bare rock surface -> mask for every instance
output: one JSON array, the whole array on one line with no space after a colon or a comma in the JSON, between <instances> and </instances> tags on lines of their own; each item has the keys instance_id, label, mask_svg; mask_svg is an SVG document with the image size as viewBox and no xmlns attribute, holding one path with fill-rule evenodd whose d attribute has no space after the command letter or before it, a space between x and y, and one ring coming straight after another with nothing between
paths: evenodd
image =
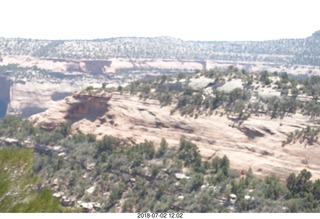
<instances>
[{"instance_id":1,"label":"bare rock surface","mask_svg":"<svg viewBox=\"0 0 320 219\"><path fill-rule=\"evenodd\" d=\"M95 110L88 111L80 117L73 117L72 122L72 130L95 134L100 140L105 134L127 139L136 143L142 142L146 139L152 141L159 145L161 138L165 138L171 146L177 146L182 135L193 141L198 146L203 159L210 159L215 156L227 155L231 162L231 167L241 171L247 171L250 166L255 174L263 176L274 173L284 179L291 172L298 172L304 168L308 169L312 174L314 178L320 178L320 161L317 157L320 153L320 148L317 142L312 145L308 145L304 142L297 142L282 146L282 141L286 140L289 134L299 128L304 128L308 125L318 126L314 121L310 121L308 117L297 114L279 119L270 119L270 116L252 116L239 126L225 116L215 115L201 115L196 118L182 116L177 112L171 115L171 107L161 107L158 101L152 100L144 101L135 96L114 94L103 109L98 117ZM81 103L85 105L91 103L70 96L59 102L53 107L42 113L31 116L30 120L40 127L55 126L65 121L71 116L70 111L73 105Z\"/></svg>"}]
</instances>

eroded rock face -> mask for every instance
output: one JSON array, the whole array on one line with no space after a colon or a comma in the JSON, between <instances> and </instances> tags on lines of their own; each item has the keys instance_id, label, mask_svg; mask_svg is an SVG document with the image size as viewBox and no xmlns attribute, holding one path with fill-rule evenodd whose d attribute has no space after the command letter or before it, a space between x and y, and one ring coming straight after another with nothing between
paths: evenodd
<instances>
[{"instance_id":1,"label":"eroded rock face","mask_svg":"<svg viewBox=\"0 0 320 219\"><path fill-rule=\"evenodd\" d=\"M11 80L4 77L0 77L0 118L1 118L6 115L7 110L9 102L10 102L10 93L12 85L12 81Z\"/></svg>"},{"instance_id":2,"label":"eroded rock face","mask_svg":"<svg viewBox=\"0 0 320 219\"><path fill-rule=\"evenodd\" d=\"M143 101L137 97L124 94L120 95L115 93L105 106L98 98L82 96L78 98L74 96L68 97L43 113L35 115L29 118L37 125L52 124L58 124L68 120L72 122L72 128L73 132L92 133L100 139L105 135L111 135L116 137L125 138L134 143L139 143L145 140L154 141L158 146L162 138L166 139L170 146L178 146L182 134L199 146L198 147L203 159L210 159L217 156L227 155L231 163L231 167L241 171L246 171L251 167L255 174L263 176L275 173L283 179L287 177L288 173L297 172L305 168L311 172L314 178L320 178L320 161L317 156L320 152L320 148L317 143L306 147L298 142L282 147L282 141L286 140L289 134L299 128L303 128L307 125L318 126L316 122L312 123L307 117L297 114L281 119L272 119L268 116L252 116L240 125L236 124L226 116L214 115L209 116L201 115L196 118L182 116L178 113L171 114L171 106L161 107L158 101L152 100ZM309 162L301 162L307 160Z\"/></svg>"},{"instance_id":3,"label":"eroded rock face","mask_svg":"<svg viewBox=\"0 0 320 219\"><path fill-rule=\"evenodd\" d=\"M81 86L76 83L69 81L65 81L58 83L54 83L50 81L26 81L23 83L18 83L14 81L11 86L10 99L8 101L7 114L20 115L18 116L27 117L42 112L49 108L54 106L56 102L63 99L67 96L70 95L81 87ZM3 89L1 85L1 89Z\"/></svg>"},{"instance_id":4,"label":"eroded rock face","mask_svg":"<svg viewBox=\"0 0 320 219\"><path fill-rule=\"evenodd\" d=\"M4 117L6 114L7 109L8 101L7 101L0 99L0 118Z\"/></svg>"},{"instance_id":5,"label":"eroded rock face","mask_svg":"<svg viewBox=\"0 0 320 219\"><path fill-rule=\"evenodd\" d=\"M96 119L101 116L105 114L108 109L108 103L112 96L112 95L89 94L75 94L74 93L73 98L75 101L71 104L67 114L65 118L68 119L74 120L78 120L85 117L86 118Z\"/></svg>"},{"instance_id":6,"label":"eroded rock face","mask_svg":"<svg viewBox=\"0 0 320 219\"><path fill-rule=\"evenodd\" d=\"M102 122L107 120L102 118L108 111L108 103L112 96L113 95L107 95L83 93L81 94L78 93L66 98L62 101L58 101L56 105L42 113L32 116L29 119L41 128L49 131L54 129L60 124L68 120L69 121L75 123L82 120L82 119L86 119L92 122L98 120ZM108 120L112 120L112 116L108 115Z\"/></svg>"}]
</instances>

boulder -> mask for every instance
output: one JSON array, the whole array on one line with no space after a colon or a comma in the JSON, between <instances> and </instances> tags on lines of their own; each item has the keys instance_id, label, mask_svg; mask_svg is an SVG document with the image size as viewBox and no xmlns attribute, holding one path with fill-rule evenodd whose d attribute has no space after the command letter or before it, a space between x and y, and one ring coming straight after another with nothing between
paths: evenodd
<instances>
[{"instance_id":1,"label":"boulder","mask_svg":"<svg viewBox=\"0 0 320 219\"><path fill-rule=\"evenodd\" d=\"M93 163L88 162L86 165L86 170L90 171L93 170L96 164L92 162Z\"/></svg>"},{"instance_id":2,"label":"boulder","mask_svg":"<svg viewBox=\"0 0 320 219\"><path fill-rule=\"evenodd\" d=\"M93 203L93 205L94 209L98 210L101 209L102 206L101 203Z\"/></svg>"},{"instance_id":3,"label":"boulder","mask_svg":"<svg viewBox=\"0 0 320 219\"><path fill-rule=\"evenodd\" d=\"M58 157L62 157L66 156L66 153L64 152L62 152L58 154Z\"/></svg>"},{"instance_id":4,"label":"boulder","mask_svg":"<svg viewBox=\"0 0 320 219\"><path fill-rule=\"evenodd\" d=\"M19 142L19 140L12 138L5 138L4 140L7 144L11 145L14 144L18 144Z\"/></svg>"},{"instance_id":5,"label":"boulder","mask_svg":"<svg viewBox=\"0 0 320 219\"><path fill-rule=\"evenodd\" d=\"M201 190L203 190L207 188L207 185L202 185L201 188Z\"/></svg>"},{"instance_id":6,"label":"boulder","mask_svg":"<svg viewBox=\"0 0 320 219\"><path fill-rule=\"evenodd\" d=\"M235 204L236 200L237 200L237 196L234 194L230 194L229 197L230 202L233 204Z\"/></svg>"},{"instance_id":7,"label":"boulder","mask_svg":"<svg viewBox=\"0 0 320 219\"><path fill-rule=\"evenodd\" d=\"M76 201L72 199L65 196L64 195L61 199L61 201L62 205L67 207L74 206L75 202Z\"/></svg>"},{"instance_id":8,"label":"boulder","mask_svg":"<svg viewBox=\"0 0 320 219\"><path fill-rule=\"evenodd\" d=\"M191 178L182 173L175 173L175 177L179 180L184 179L189 179Z\"/></svg>"},{"instance_id":9,"label":"boulder","mask_svg":"<svg viewBox=\"0 0 320 219\"><path fill-rule=\"evenodd\" d=\"M231 199L237 199L237 196L234 194L230 194L229 197Z\"/></svg>"},{"instance_id":10,"label":"boulder","mask_svg":"<svg viewBox=\"0 0 320 219\"><path fill-rule=\"evenodd\" d=\"M55 186L59 185L59 181L58 178L55 178L52 183L53 186Z\"/></svg>"},{"instance_id":11,"label":"boulder","mask_svg":"<svg viewBox=\"0 0 320 219\"><path fill-rule=\"evenodd\" d=\"M64 193L60 191L60 192L53 193L53 196L57 198L62 198L60 197L64 196Z\"/></svg>"},{"instance_id":12,"label":"boulder","mask_svg":"<svg viewBox=\"0 0 320 219\"><path fill-rule=\"evenodd\" d=\"M87 193L92 194L94 192L95 188L95 186L92 186L86 190Z\"/></svg>"}]
</instances>

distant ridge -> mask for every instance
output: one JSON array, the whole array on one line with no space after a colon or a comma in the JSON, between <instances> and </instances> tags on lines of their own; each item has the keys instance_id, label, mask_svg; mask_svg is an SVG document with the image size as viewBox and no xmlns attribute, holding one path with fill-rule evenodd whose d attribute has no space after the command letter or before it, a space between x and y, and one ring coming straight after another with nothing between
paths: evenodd
<instances>
[{"instance_id":1,"label":"distant ridge","mask_svg":"<svg viewBox=\"0 0 320 219\"><path fill-rule=\"evenodd\" d=\"M320 66L320 31L316 31L309 37L301 39L286 39L263 41L186 41L176 38L167 36L157 37L120 37L103 39L85 40L43 40L16 38L0 38L0 55L28 55L43 58L101 59L118 58L143 59L168 59L191 60L222 60L240 62L266 62L289 65L307 65Z\"/></svg>"},{"instance_id":2,"label":"distant ridge","mask_svg":"<svg viewBox=\"0 0 320 219\"><path fill-rule=\"evenodd\" d=\"M312 37L320 37L320 30L315 32L312 34Z\"/></svg>"}]
</instances>

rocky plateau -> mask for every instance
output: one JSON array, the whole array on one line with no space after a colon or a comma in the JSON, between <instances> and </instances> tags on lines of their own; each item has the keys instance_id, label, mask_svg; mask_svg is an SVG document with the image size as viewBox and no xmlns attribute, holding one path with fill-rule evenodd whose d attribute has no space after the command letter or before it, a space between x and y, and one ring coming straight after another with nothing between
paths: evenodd
<instances>
[{"instance_id":1,"label":"rocky plateau","mask_svg":"<svg viewBox=\"0 0 320 219\"><path fill-rule=\"evenodd\" d=\"M208 160L215 156L227 155L231 161L231 167L241 172L246 172L250 166L256 175L265 176L273 173L284 179L291 172L298 172L304 168L308 169L316 179L320 177L320 162L318 158L320 151L319 142L309 146L306 141L297 141L284 146L282 144L289 134L298 128L304 128L308 125L318 126L318 122L299 114L277 119L270 119L270 116L252 116L240 125L236 123L231 119L218 113L210 116L201 114L198 118L182 116L178 112L171 114L171 106L163 107L155 100L142 100L135 96L125 94L113 93L106 96L99 96L95 97L74 95L57 102L54 106L44 112L34 115L29 118L35 125L47 129L51 129L63 122L67 121L71 122L73 132L92 133L101 138L105 135L110 135L123 138L136 143L142 142L146 140L153 141L159 145L161 138L165 138L171 147L177 146L182 135L196 143L203 158Z\"/></svg>"}]
</instances>

